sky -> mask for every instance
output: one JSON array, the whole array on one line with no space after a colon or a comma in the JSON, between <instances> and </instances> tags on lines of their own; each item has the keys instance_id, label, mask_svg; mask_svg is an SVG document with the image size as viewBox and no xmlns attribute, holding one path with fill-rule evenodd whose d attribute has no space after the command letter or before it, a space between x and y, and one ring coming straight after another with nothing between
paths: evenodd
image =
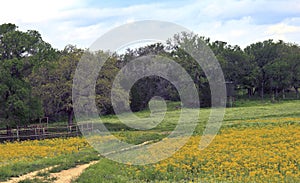
<instances>
[{"instance_id":1,"label":"sky","mask_svg":"<svg viewBox=\"0 0 300 183\"><path fill-rule=\"evenodd\" d=\"M0 24L7 23L15 23L21 31L32 30L36 30L40 32L44 40L49 43L55 48L62 49L69 44L75 45L79 48L88 48L99 37L108 31L123 24L141 20L156 20L172 22L185 27L201 36L209 37L212 41L217 40L224 41L232 45L238 45L243 48L252 43L269 39L280 40L293 43L300 44L300 0L184 0L159 0L127 0L123 1L111 0L28 0L24 1L20 0L0 0Z\"/></svg>"}]
</instances>

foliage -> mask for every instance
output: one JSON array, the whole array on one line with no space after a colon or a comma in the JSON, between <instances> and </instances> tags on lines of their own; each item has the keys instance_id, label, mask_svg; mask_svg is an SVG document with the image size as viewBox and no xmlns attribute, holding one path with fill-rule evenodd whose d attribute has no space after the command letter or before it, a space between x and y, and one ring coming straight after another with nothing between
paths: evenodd
<instances>
[{"instance_id":1,"label":"foliage","mask_svg":"<svg viewBox=\"0 0 300 183\"><path fill-rule=\"evenodd\" d=\"M3 60L0 64L0 122L12 126L16 125L27 124L31 121L41 116L42 114L42 110L40 101L32 95L32 90L29 83L25 80L23 75L24 63L16 59L10 60Z\"/></svg>"},{"instance_id":2,"label":"foliage","mask_svg":"<svg viewBox=\"0 0 300 183\"><path fill-rule=\"evenodd\" d=\"M54 58L53 55L55 51L50 45L42 40L41 36L37 31L31 30L24 32L17 30L17 26L13 24L2 24L0 27L0 76L1 74L0 83L0 122L10 126L26 124L38 118L42 115L42 110L40 101L36 97L32 95L32 89L28 81L27 77L35 67L41 64L47 58Z\"/></svg>"},{"instance_id":3,"label":"foliage","mask_svg":"<svg viewBox=\"0 0 300 183\"><path fill-rule=\"evenodd\" d=\"M71 45L66 46L64 50L59 51L52 48L50 44L43 41L42 36L36 30L19 31L17 26L13 24L1 24L0 29L0 117L1 126L10 125L18 125L33 122L43 115L50 117L51 121L68 119L69 124L73 124L73 110L72 93L73 77L78 63L84 54L100 59L106 58L106 62L99 73L95 88L96 95L95 99L100 115L114 114L111 98L111 90L115 77L123 67L134 59L156 55L175 61L183 67L193 80L198 91L201 106L211 106L211 94L208 79L202 67L184 50L194 48L195 54L204 54L205 46L211 48L223 70L226 81L233 81L236 89L241 91L246 90L249 97L255 96L268 97L274 102L280 98L286 98L286 92L295 93L295 97L299 98L300 76L300 49L298 45L279 41L268 40L251 44L243 50L237 45L233 46L223 41L217 41L211 42L209 38L202 37L192 33L180 33L169 39L166 44L157 43L132 50L128 49L124 54L109 53L99 50L94 53L88 53L91 51L79 49ZM159 96L167 100L180 101L178 90L167 80L158 76L148 76L137 81L130 90L130 101L121 102L129 102L132 111L139 111L147 108L149 100L154 96ZM121 87L116 99L125 94Z\"/></svg>"},{"instance_id":4,"label":"foliage","mask_svg":"<svg viewBox=\"0 0 300 183\"><path fill-rule=\"evenodd\" d=\"M272 40L266 40L268 41L258 42L249 46L245 48L245 53L247 53L251 59L250 59L256 66L257 70L258 71L254 73L256 78L257 78L254 86L256 91L260 91L260 95L263 99L265 93L272 93L273 91L277 94L279 91L283 92L290 87L293 87L293 83L297 83L299 79L296 72L299 72L299 67L297 67L297 64L295 65L295 58L299 58L300 48L296 45L284 43L283 41L276 42ZM290 66L296 66L293 70ZM298 93L298 90L295 91Z\"/></svg>"},{"instance_id":5,"label":"foliage","mask_svg":"<svg viewBox=\"0 0 300 183\"><path fill-rule=\"evenodd\" d=\"M66 113L68 117L68 123L71 124L73 123L73 116L72 95L72 91L73 77L75 70L83 51L72 46L68 46L60 55L58 59L49 63L51 65L45 64L38 68L31 74L29 78L34 91L34 95L39 97L41 100L43 105L44 111L47 116L51 116L56 114L62 112Z\"/></svg>"}]
</instances>

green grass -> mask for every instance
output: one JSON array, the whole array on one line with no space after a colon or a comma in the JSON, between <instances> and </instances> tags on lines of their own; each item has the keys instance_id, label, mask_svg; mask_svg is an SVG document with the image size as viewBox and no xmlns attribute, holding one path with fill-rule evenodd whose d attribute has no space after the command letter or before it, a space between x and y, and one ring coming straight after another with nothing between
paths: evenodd
<instances>
[{"instance_id":1,"label":"green grass","mask_svg":"<svg viewBox=\"0 0 300 183\"><path fill-rule=\"evenodd\" d=\"M19 181L18 183L47 183L50 181L41 180L37 178L31 179L27 178L27 179Z\"/></svg>"},{"instance_id":2,"label":"green grass","mask_svg":"<svg viewBox=\"0 0 300 183\"><path fill-rule=\"evenodd\" d=\"M300 116L300 113L298 109L300 104L300 100L283 100L272 103L269 98L262 100L258 99L254 100L250 100L246 98L241 99L236 99L233 108L226 108L226 112L223 123L223 127L225 127L233 122L241 120L259 119L263 118L266 119L270 118L287 117L295 117ZM180 102L167 102L167 106L168 110L163 121L156 127L150 130L147 130L147 132L166 132L174 130L177 124L180 114L180 109L176 109L177 106L180 106ZM106 116L101 116L101 120L109 131L118 133L124 131L138 131L138 130L131 128L124 124L119 120L117 116L113 115L104 115ZM202 133L207 121L210 112L210 108L200 108L200 118L198 121L198 126L196 132L197 134ZM144 110L139 112L135 113L135 115L141 118L149 118L150 114L150 110ZM56 122L58 123L51 124L51 126L64 125L67 123L65 122ZM135 124L135 121L131 122Z\"/></svg>"},{"instance_id":3,"label":"green grass","mask_svg":"<svg viewBox=\"0 0 300 183\"><path fill-rule=\"evenodd\" d=\"M126 141L127 143L134 144L140 144L144 142L153 140L156 141L163 139L165 136L166 138L166 134L163 134L154 132L150 132L132 131L120 131L122 132L117 132L111 133L115 136L122 140Z\"/></svg>"},{"instance_id":4,"label":"green grass","mask_svg":"<svg viewBox=\"0 0 300 183\"><path fill-rule=\"evenodd\" d=\"M300 125L300 120L296 121L272 122L276 119L292 118L300 118L300 100L291 100L281 101L273 103L268 100L260 101L261 100L252 101L242 100L237 102L233 108L226 108L226 111L221 129L237 129L258 128L269 126ZM129 165L120 164L106 159L102 159L99 163L88 168L75 182L81 183L106 182L157 182L160 180L168 180L168 178L162 176L169 176L166 174L163 175L153 174L153 170L145 168L141 177L135 177L135 172L132 171L132 168L128 168ZM174 107L180 105L178 103L168 103L168 110L164 120L156 127L150 130L144 131L138 131L127 127L118 120L116 116L111 115L102 117L102 121L104 121L107 127L114 131L113 134L130 143L137 144L150 140L160 140L168 135L166 132L172 131L176 126L180 115L179 110ZM200 111L200 117L194 135L201 135L205 128L206 122L210 113L210 109L206 108L201 108ZM146 110L136 113L136 115L143 118L149 117L150 112ZM177 175L176 182L184 182L184 174L182 175ZM254 122L249 122L249 120L254 120ZM195 110L199 110L199 109L192 109Z\"/></svg>"},{"instance_id":5,"label":"green grass","mask_svg":"<svg viewBox=\"0 0 300 183\"><path fill-rule=\"evenodd\" d=\"M42 177L49 177L50 175L49 171L41 171L37 173L37 176Z\"/></svg>"},{"instance_id":6,"label":"green grass","mask_svg":"<svg viewBox=\"0 0 300 183\"><path fill-rule=\"evenodd\" d=\"M14 164L0 167L0 181L2 181L6 180L11 177L16 177L20 175L23 175L27 173L46 168L51 166L55 166L56 167L51 170L51 172L58 172L64 169L68 169L75 166L80 164L84 164L94 160L99 160L100 158L95 150L91 149L88 149L75 153L59 156L52 158L46 158L40 159L36 161L30 162L18 162Z\"/></svg>"},{"instance_id":7,"label":"green grass","mask_svg":"<svg viewBox=\"0 0 300 183\"><path fill-rule=\"evenodd\" d=\"M109 182L109 183L113 182L118 183L131 181L128 178L127 172L123 171L123 168L125 165L118 164L109 160L105 159L101 159L100 162L92 166L83 174L76 180L74 182L88 183L95 182Z\"/></svg>"},{"instance_id":8,"label":"green grass","mask_svg":"<svg viewBox=\"0 0 300 183\"><path fill-rule=\"evenodd\" d=\"M56 179L54 176L53 178L47 177L36 177L32 179L28 178L24 180L19 181L18 183L51 183L55 181Z\"/></svg>"},{"instance_id":9,"label":"green grass","mask_svg":"<svg viewBox=\"0 0 300 183\"><path fill-rule=\"evenodd\" d=\"M273 119L292 117L296 118L300 118L300 100L291 100L281 101L273 103L268 100L260 101L262 100L250 101L246 99L236 101L236 102L233 108L227 108L222 125L221 129L244 129L256 127L261 128L265 126L272 126L292 124L296 125L300 125L300 121L287 121L280 123L272 122ZM168 110L163 121L153 129L143 131L131 128L122 123L115 115L102 116L101 119L109 130L118 138L132 144L140 144L146 141L158 141L168 136L168 135L177 125L180 114L180 109L175 108L181 104L178 102L168 102L167 104ZM48 167L58 165L49 172L46 172L43 176L51 172L58 172L65 169L68 169L77 165L87 163L93 160L100 159L97 152L91 149L80 152L53 158L42 159L32 162L21 162L11 165L0 167L0 181L4 181L10 177L21 175ZM126 165L116 163L106 159L102 159L99 163L88 168L75 182L146 182L150 180L156 180L156 175L152 175L150 170L145 169L145 172L142 177L134 177L134 172L130 171L127 171ZM201 108L200 111L200 116L194 135L201 135L204 129L211 110L208 108ZM138 117L145 118L149 118L150 114L150 110L146 110L135 113ZM247 122L247 120L258 120L255 122ZM23 182L31 182L35 180L26 180ZM182 179L176 179L177 182ZM200 110L198 109L191 109L194 110Z\"/></svg>"},{"instance_id":10,"label":"green grass","mask_svg":"<svg viewBox=\"0 0 300 183\"><path fill-rule=\"evenodd\" d=\"M245 127L253 125L255 123L242 123L246 120L263 119L270 119L288 117L300 117L300 109L299 111L300 104L300 100L290 100L273 103L268 100L262 101L258 100L252 101L242 100L237 102L239 107L226 108L225 113L224 119L222 124L222 128L230 128L233 124L240 123L240 127ZM156 127L150 130L144 131L142 133L123 124L116 116L112 115L106 116L102 116L101 119L109 130L118 133L127 133L128 139L132 139L129 134L137 134L140 139L147 134L148 137L145 137L145 141L148 139L154 140L148 135L162 134L162 132L168 132L173 131L177 124L179 119L180 114L180 110L174 108L181 104L177 102L168 102L168 110L163 121ZM202 134L208 119L209 115L211 111L209 108L200 108L200 116L198 120L198 125L195 131L195 134ZM141 112L134 113L138 116L142 118L148 118L150 113L149 109ZM156 136L159 139L167 135ZM263 123L260 125L270 125L270 123ZM141 143L138 139L136 143ZM132 142L133 140L129 140Z\"/></svg>"}]
</instances>

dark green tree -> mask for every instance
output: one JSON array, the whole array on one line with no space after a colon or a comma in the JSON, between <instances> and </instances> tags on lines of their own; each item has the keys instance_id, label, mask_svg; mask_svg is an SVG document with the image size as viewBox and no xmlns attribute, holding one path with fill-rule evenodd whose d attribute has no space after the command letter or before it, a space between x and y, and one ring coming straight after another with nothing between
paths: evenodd
<instances>
[{"instance_id":1,"label":"dark green tree","mask_svg":"<svg viewBox=\"0 0 300 183\"><path fill-rule=\"evenodd\" d=\"M1 119L3 119L7 125L18 125L29 122L41 116L41 106L39 100L32 95L32 89L28 81L27 77L32 71L32 69L42 63L44 58L48 57L50 52L56 52L49 44L43 41L40 34L36 31L31 30L24 32L18 30L16 25L8 23L0 25L0 61L1 77L0 82L1 102Z\"/></svg>"},{"instance_id":2,"label":"dark green tree","mask_svg":"<svg viewBox=\"0 0 300 183\"><path fill-rule=\"evenodd\" d=\"M277 59L279 54L277 48L277 44L272 40L267 40L265 41L256 43L249 46L245 48L245 52L247 53L251 60L250 61L254 63L255 63L255 67L257 68L257 79L255 83L255 85L256 91L260 90L260 95L263 100L264 96L264 93L265 95L266 91L270 92L270 77L267 72L267 66L271 64Z\"/></svg>"},{"instance_id":3,"label":"dark green tree","mask_svg":"<svg viewBox=\"0 0 300 183\"><path fill-rule=\"evenodd\" d=\"M31 88L29 82L25 80L22 73L24 68L24 63L15 58L10 60L3 60L0 64L0 120L7 125L12 126L18 125L27 124L36 119L42 116L42 109L40 101L37 98L33 97Z\"/></svg>"},{"instance_id":4,"label":"dark green tree","mask_svg":"<svg viewBox=\"0 0 300 183\"><path fill-rule=\"evenodd\" d=\"M41 99L44 110L45 115L49 116L53 116L57 115L62 112L66 114L68 118L68 124L71 125L73 124L73 117L72 94L72 90L73 76L77 65L83 52L84 51L73 46L69 45L61 52L59 58L55 61L48 62L48 64L44 64L32 72L29 78L33 87L33 94Z\"/></svg>"}]
</instances>

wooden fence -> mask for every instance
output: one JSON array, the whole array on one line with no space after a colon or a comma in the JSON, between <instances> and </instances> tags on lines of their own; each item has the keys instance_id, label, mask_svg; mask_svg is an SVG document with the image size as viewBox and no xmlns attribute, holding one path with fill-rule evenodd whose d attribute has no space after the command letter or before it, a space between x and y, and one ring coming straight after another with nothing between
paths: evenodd
<instances>
[{"instance_id":1,"label":"wooden fence","mask_svg":"<svg viewBox=\"0 0 300 183\"><path fill-rule=\"evenodd\" d=\"M91 131L92 133L94 125L92 123L88 123L86 124L80 124L80 126L76 125L68 126L70 125L51 127L38 125L32 126L28 126L18 127L13 129L7 128L0 129L0 142L11 141L16 141L16 140L20 141L25 140L46 139L51 138L68 137L81 136L81 134L80 129L84 129L84 131Z\"/></svg>"}]
</instances>

